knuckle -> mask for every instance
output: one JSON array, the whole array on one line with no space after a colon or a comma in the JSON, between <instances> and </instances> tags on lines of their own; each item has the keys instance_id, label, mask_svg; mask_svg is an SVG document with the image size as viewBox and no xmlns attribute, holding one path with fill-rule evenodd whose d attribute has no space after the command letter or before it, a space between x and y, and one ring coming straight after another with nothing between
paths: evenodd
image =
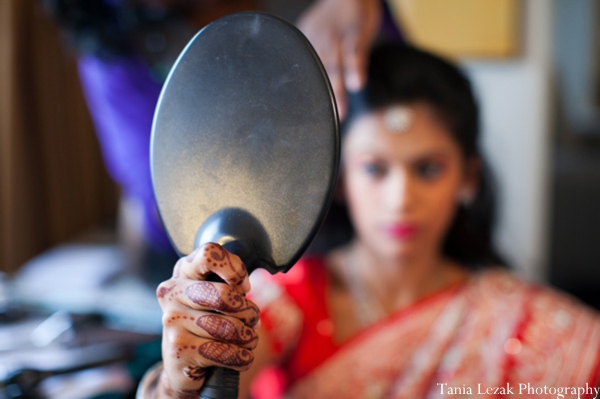
<instances>
[{"instance_id":1,"label":"knuckle","mask_svg":"<svg viewBox=\"0 0 600 399\"><path fill-rule=\"evenodd\" d=\"M260 313L260 312L259 308L257 304L251 300L247 298L246 299L247 304L251 307L258 313Z\"/></svg>"},{"instance_id":2,"label":"knuckle","mask_svg":"<svg viewBox=\"0 0 600 399\"><path fill-rule=\"evenodd\" d=\"M164 299L170 295L174 289L176 285L171 279L169 279L159 284L156 290L156 296L159 300L159 301Z\"/></svg>"},{"instance_id":3,"label":"knuckle","mask_svg":"<svg viewBox=\"0 0 600 399\"><path fill-rule=\"evenodd\" d=\"M168 310L163 312L162 319L162 323L165 327L172 324L176 321L181 318L181 315L177 312L172 310Z\"/></svg>"},{"instance_id":4,"label":"knuckle","mask_svg":"<svg viewBox=\"0 0 600 399\"><path fill-rule=\"evenodd\" d=\"M188 255L183 257L180 257L176 262L173 269L175 270L179 268L184 264L184 260L189 260L192 256L194 252L193 252Z\"/></svg>"},{"instance_id":5,"label":"knuckle","mask_svg":"<svg viewBox=\"0 0 600 399\"><path fill-rule=\"evenodd\" d=\"M207 242L205 243L200 245L199 248L201 250L206 250L206 249L211 247L216 246L220 247L220 245L216 243L211 242Z\"/></svg>"},{"instance_id":6,"label":"knuckle","mask_svg":"<svg viewBox=\"0 0 600 399\"><path fill-rule=\"evenodd\" d=\"M245 324L250 327L254 326L258 323L259 319L259 314L256 312L250 312L249 314L241 317L240 320Z\"/></svg>"},{"instance_id":7,"label":"knuckle","mask_svg":"<svg viewBox=\"0 0 600 399\"><path fill-rule=\"evenodd\" d=\"M183 345L186 341L186 340L182 333L180 329L176 328L171 329L167 330L163 333L163 338L166 344L170 347L175 349Z\"/></svg>"},{"instance_id":8,"label":"knuckle","mask_svg":"<svg viewBox=\"0 0 600 399\"><path fill-rule=\"evenodd\" d=\"M258 306L253 302L249 300L248 301L249 310L250 308L254 314L254 315L256 318L260 317L260 310Z\"/></svg>"}]
</instances>

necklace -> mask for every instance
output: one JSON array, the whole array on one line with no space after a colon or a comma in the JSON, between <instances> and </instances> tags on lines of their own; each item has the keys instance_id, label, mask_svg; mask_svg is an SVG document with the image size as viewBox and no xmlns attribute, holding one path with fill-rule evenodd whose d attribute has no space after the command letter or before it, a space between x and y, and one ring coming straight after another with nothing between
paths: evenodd
<instances>
[{"instance_id":1,"label":"necklace","mask_svg":"<svg viewBox=\"0 0 600 399\"><path fill-rule=\"evenodd\" d=\"M349 253L347 256L346 267L343 274L347 288L353 301L355 309L354 310L355 316L361 328L366 327L386 317L388 313L380 300L376 300L373 295L368 294L359 269L359 263L355 253Z\"/></svg>"},{"instance_id":2,"label":"necklace","mask_svg":"<svg viewBox=\"0 0 600 399\"><path fill-rule=\"evenodd\" d=\"M340 272L354 304L354 310L356 319L361 329L387 317L391 312L385 305L379 296L374 293L378 292L376 287L369 287L365 280L360 273L359 260L355 250L349 250L344 257L343 268ZM434 274L434 281L430 288L429 292L435 292L442 289L446 280L445 275L438 266L438 272Z\"/></svg>"}]
</instances>

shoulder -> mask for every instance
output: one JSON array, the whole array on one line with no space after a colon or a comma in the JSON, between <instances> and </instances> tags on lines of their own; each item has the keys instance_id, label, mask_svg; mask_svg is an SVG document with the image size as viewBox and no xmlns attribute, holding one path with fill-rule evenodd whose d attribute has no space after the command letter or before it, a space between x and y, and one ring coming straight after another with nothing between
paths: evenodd
<instances>
[{"instance_id":1,"label":"shoulder","mask_svg":"<svg viewBox=\"0 0 600 399\"><path fill-rule=\"evenodd\" d=\"M475 274L468 294L474 299L481 300L501 309L505 309L511 306L519 305L533 313L543 313L549 316L554 315L558 324L565 323L567 319L565 313L584 316L595 322L600 322L600 314L586 305L576 298L566 293L545 285L525 280L505 269L499 268L489 268Z\"/></svg>"},{"instance_id":2,"label":"shoulder","mask_svg":"<svg viewBox=\"0 0 600 399\"><path fill-rule=\"evenodd\" d=\"M551 385L562 384L569 386L576 384L594 383L597 379L600 365L600 314L570 295L550 287L524 280L503 269L491 269L480 272L475 276L468 292L470 302L477 312L478 317L489 319L492 330L497 331L505 329L507 336L500 343L511 367L510 373L513 381L535 381ZM532 369L531 364L539 365Z\"/></svg>"},{"instance_id":3,"label":"shoulder","mask_svg":"<svg viewBox=\"0 0 600 399\"><path fill-rule=\"evenodd\" d=\"M528 281L504 269L496 268L491 268L475 274L469 287L467 295L470 303L476 303L478 308L484 308L493 313L503 312L514 317L518 314L529 322L542 326L547 330L560 330L584 323L590 326L600 326L600 314L574 297L568 294L548 286Z\"/></svg>"}]
</instances>

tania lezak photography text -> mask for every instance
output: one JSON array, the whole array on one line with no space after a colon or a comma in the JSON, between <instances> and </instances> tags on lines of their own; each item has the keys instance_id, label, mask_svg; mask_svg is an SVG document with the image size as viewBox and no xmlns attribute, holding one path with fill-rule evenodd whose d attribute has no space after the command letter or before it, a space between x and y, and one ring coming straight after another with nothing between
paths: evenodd
<instances>
[{"instance_id":1,"label":"tania lezak photography text","mask_svg":"<svg viewBox=\"0 0 600 399\"><path fill-rule=\"evenodd\" d=\"M468 386L464 384L460 386L454 386L448 383L437 383L441 395L479 395L483 396L512 395L521 395L528 396L537 395L545 397L549 395L554 395L558 398L573 398L582 399L587 398L600 399L600 387L596 387L592 386L587 383L583 386L572 387L562 386L534 386L529 383L523 383L515 384L507 383L502 386L486 386L483 384L477 384L477 386Z\"/></svg>"}]
</instances>

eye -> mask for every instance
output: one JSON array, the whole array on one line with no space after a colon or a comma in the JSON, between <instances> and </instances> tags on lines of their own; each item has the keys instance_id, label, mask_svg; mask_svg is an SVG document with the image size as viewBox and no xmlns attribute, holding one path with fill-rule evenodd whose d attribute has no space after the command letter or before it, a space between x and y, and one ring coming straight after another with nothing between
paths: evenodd
<instances>
[{"instance_id":1,"label":"eye","mask_svg":"<svg viewBox=\"0 0 600 399\"><path fill-rule=\"evenodd\" d=\"M415 173L424 180L434 180L440 176L444 171L444 165L440 162L432 161L424 161L418 162L415 166Z\"/></svg>"},{"instance_id":2,"label":"eye","mask_svg":"<svg viewBox=\"0 0 600 399\"><path fill-rule=\"evenodd\" d=\"M376 162L369 162L364 164L363 168L365 172L369 175L373 177L382 177L386 172L387 171L384 165L380 163Z\"/></svg>"}]
</instances>

